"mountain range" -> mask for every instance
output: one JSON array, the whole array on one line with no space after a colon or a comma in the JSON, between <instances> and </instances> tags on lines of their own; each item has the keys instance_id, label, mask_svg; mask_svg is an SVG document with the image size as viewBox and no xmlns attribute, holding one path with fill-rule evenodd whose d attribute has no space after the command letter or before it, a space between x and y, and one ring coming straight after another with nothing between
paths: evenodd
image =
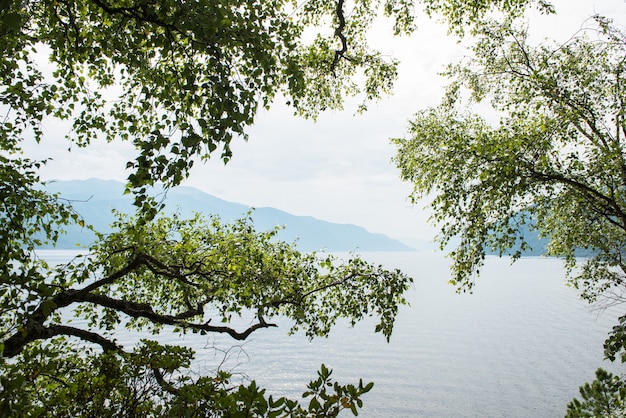
<instances>
[{"instance_id":1,"label":"mountain range","mask_svg":"<svg viewBox=\"0 0 626 418\"><path fill-rule=\"evenodd\" d=\"M298 216L270 207L255 208L251 215L257 230L269 230L278 225L285 227L278 233L278 239L289 242L295 242L300 251L313 251L322 250L339 252L358 251L410 251L414 249L405 244L379 233L370 232L360 226L328 222L308 216ZM72 206L83 218L85 222L92 225L100 232L106 232L114 219L113 209L125 213L133 213L132 195L123 195L124 183L109 180L89 179L88 180L48 181L45 187L48 192L59 193L60 197L71 202ZM168 191L165 201L165 213L171 213L177 211L183 216L192 216L195 211L206 216L217 215L225 222L243 217L251 208L243 204L226 201L194 188L179 186ZM67 228L67 233L61 236L55 248L62 249L70 249L88 246L95 238L92 232L77 225Z\"/></svg>"}]
</instances>

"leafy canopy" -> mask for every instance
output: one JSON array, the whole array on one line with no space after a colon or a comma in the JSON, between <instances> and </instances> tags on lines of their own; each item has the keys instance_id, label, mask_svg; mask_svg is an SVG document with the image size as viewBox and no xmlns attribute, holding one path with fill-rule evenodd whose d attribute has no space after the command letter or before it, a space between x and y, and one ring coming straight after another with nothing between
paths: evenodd
<instances>
[{"instance_id":1,"label":"leafy canopy","mask_svg":"<svg viewBox=\"0 0 626 418\"><path fill-rule=\"evenodd\" d=\"M211 404L230 391L229 375L225 372L219 381L194 377L186 372L194 353L189 349L145 340L131 351L116 342L119 330L186 333L223 333L241 341L259 329L278 326L271 320L280 316L292 319L292 332L301 329L310 337L327 335L337 318L347 318L352 324L366 316L378 316L377 330L390 337L396 313L412 280L398 271L387 271L356 258L340 264L331 257L299 253L291 245L273 240L276 231L256 232L247 218L225 226L216 217L207 222L199 217L189 220L170 217L141 222L120 218L117 231L105 236L89 250L89 256L79 257L64 265L48 266L43 260L31 259L27 285L4 285L0 302L4 308L1 330L3 357L14 360L0 362L3 369L0 404L7 413L55 406L61 415L100 409L111 414L148 414L163 408L163 414L175 416L179 407L211 411ZM338 399L312 402L318 408L330 408L338 402L341 406L337 411L347 408L356 410L357 398L372 387L361 384L360 388L336 385ZM94 399L84 406L76 401L94 389ZM230 324L233 317L242 317L248 325L240 329ZM70 311L78 321L75 326L67 320ZM265 402L262 391L251 402ZM206 390L216 399L203 400L193 396L208 396ZM83 343L72 343L67 337L79 338ZM326 383L331 373L322 369ZM323 386L310 394L328 390Z\"/></svg>"},{"instance_id":2,"label":"leafy canopy","mask_svg":"<svg viewBox=\"0 0 626 418\"><path fill-rule=\"evenodd\" d=\"M410 124L409 138L393 140L397 146L396 163L403 179L414 184L413 199L430 197L434 221L441 225L440 245L454 244L451 282L461 291L471 290L487 250L502 254L512 251L514 260L530 247L524 232L530 230L550 239L546 254L565 258L570 284L581 291L582 297L590 302L608 300L612 303L624 301L626 234L626 94L624 79L626 75L626 35L607 19L597 16L565 44L529 46L527 32L510 24L489 23L480 28L479 40L473 50L475 56L446 69L452 82L441 106L419 112ZM568 416L592 416L589 411L607 408L623 417L624 381L604 371L598 371L596 382L581 388L583 402L575 401L569 405ZM623 316L605 344L605 356L613 361L619 354L625 360L626 342ZM490 115L481 116L471 111L473 104L486 101L492 106Z\"/></svg>"},{"instance_id":3,"label":"leafy canopy","mask_svg":"<svg viewBox=\"0 0 626 418\"><path fill-rule=\"evenodd\" d=\"M487 249L502 253L513 248L516 258L528 247L521 234L524 223L550 239L548 254L565 257L574 275L571 282L582 289L585 296L593 300L606 285L619 284L624 273L621 257L626 227L626 212L624 148L625 143L624 104L625 37L606 20L598 17L589 28L563 45L528 46L526 42L527 32L497 24L483 27L472 60L448 67L447 73L453 81L441 106L419 112L412 121L408 138L394 140L398 150L395 160L403 179L414 183L413 199L432 196L433 220L441 224L440 242L443 246L455 238L460 240L452 254L454 271L453 282L463 289L471 289L473 275L482 263ZM493 109L489 120L500 119L490 124L485 118L462 108L463 99L473 102L489 101ZM596 255L585 260L583 269L575 274L577 249L587 249Z\"/></svg>"},{"instance_id":4,"label":"leafy canopy","mask_svg":"<svg viewBox=\"0 0 626 418\"><path fill-rule=\"evenodd\" d=\"M70 121L71 127L66 138L78 146L86 146L96 139L132 141L137 150L136 158L128 162L130 186L137 190L160 181L167 186L177 185L186 177L196 157L206 158L218 149L225 161L231 157L230 142L236 137L245 135L245 128L252 124L259 105L267 108L279 94L292 104L296 113L312 116L327 108L341 108L343 97L365 91L365 99L371 100L390 90L397 63L368 48L365 32L379 9L378 5L360 1L353 4L352 17L346 22L343 9L334 1L315 1L300 5L284 0L242 1L125 1L95 0L42 2L36 1L7 0L0 7L1 37L0 80L0 105L8 118L2 125L3 149L15 150L26 133L39 141L45 136L41 123L51 118ZM397 17L397 32L411 32L413 20L409 3L402 0L387 0L383 12ZM302 39L304 30L322 23L334 27L345 21L337 33L350 42L350 50L342 52L334 31L322 31L306 44ZM358 71L365 76L361 84L353 80Z\"/></svg>"},{"instance_id":5,"label":"leafy canopy","mask_svg":"<svg viewBox=\"0 0 626 418\"><path fill-rule=\"evenodd\" d=\"M196 157L205 158L219 150L224 161L231 157L230 144L234 137L245 136L245 129L252 124L259 106L268 107L280 95L293 107L296 113L311 117L324 110L341 108L345 96L360 94L366 103L390 92L396 73L397 62L368 47L367 33L375 17L381 13L393 18L395 33L409 33L414 29L415 5L410 0L354 1L346 4L344 0L311 0L301 3L283 0L221 1L198 0L193 2L140 0L123 1L103 0L52 1L6 0L0 6L0 107L7 117L2 126L2 149L16 150L24 135L31 135L39 142L45 136L41 124L52 117L72 123L66 138L79 146L86 146L96 139L132 141L138 152L129 163L129 186L145 198L144 186L162 182L167 186L177 185L186 177ZM527 5L537 3L545 9L544 1L522 0L508 1L492 0L474 1L469 8L465 2L445 0L423 0L424 8L430 14L440 13L455 31L476 23L491 9L518 16Z\"/></svg>"},{"instance_id":6,"label":"leafy canopy","mask_svg":"<svg viewBox=\"0 0 626 418\"><path fill-rule=\"evenodd\" d=\"M356 257L345 262L297 252L293 246L273 241L274 232L256 233L246 219L224 226L217 220L159 218L157 205L147 195L147 187L160 183L167 189L184 181L195 161L219 153L224 161L231 159L230 142L245 135L259 108L284 99L300 116L313 117L325 109L340 109L346 96L361 96L364 106L392 89L397 62L368 47L368 31L379 12L393 18L396 35L414 30L414 2L406 0L365 1L313 0L301 3L279 0L198 0L194 2L141 0L4 0L0 4L0 251L0 415L203 416L333 416L346 408L356 414L372 384L342 385L333 383L330 370L323 366L305 394L310 400L306 406L284 398L274 399L254 384L236 386L226 372L200 377L188 373L193 351L147 339L132 347L122 347L115 339L120 327L154 332L219 332L241 340L259 329L273 326L272 317L287 316L309 336L326 335L339 317L354 322L372 314L380 318L376 330L390 337L394 318L410 279L367 263ZM66 225L77 224L88 228L68 202L43 192L37 170L42 163L22 157L22 142L29 138L43 143L50 134L66 134L69 147L85 147L95 141L132 141L137 153L127 161L129 191L136 193L137 219L120 219L111 235L102 235L86 256L61 266L51 266L37 256L36 248L45 243L54 244ZM467 26L475 30L489 11L518 17L529 4L550 10L541 0L459 2L451 0L422 0L426 13L441 15L458 34ZM240 314L255 318L247 328L237 329L229 321ZM67 132L49 132L48 126L69 126Z\"/></svg>"}]
</instances>

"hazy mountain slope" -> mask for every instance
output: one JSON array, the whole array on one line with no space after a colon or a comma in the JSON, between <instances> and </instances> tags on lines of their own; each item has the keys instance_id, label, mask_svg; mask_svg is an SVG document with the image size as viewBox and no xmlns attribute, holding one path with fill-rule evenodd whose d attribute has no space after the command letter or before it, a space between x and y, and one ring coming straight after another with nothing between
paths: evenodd
<instances>
[{"instance_id":1,"label":"hazy mountain slope","mask_svg":"<svg viewBox=\"0 0 626 418\"><path fill-rule=\"evenodd\" d=\"M277 225L286 226L280 233L278 238L290 242L296 240L300 250L305 251L324 249L331 251L398 251L413 250L409 246L381 234L371 233L357 225L332 223L306 216L296 216L274 208L257 208L253 213L254 225L261 230L267 230ZM61 197L70 200L75 209L85 218L86 222L95 226L99 231L106 232L114 218L112 209L128 213L133 211L131 195L123 195L124 185L119 182L95 179L87 180L55 181L47 183L46 190L60 193ZM171 212L178 210L183 216L189 216L196 211L208 216L216 213L225 221L239 218L245 215L250 208L243 204L228 202L196 189L188 187L178 187L168 192L166 200L166 211ZM68 230L68 234L62 237L57 248L75 248L78 244L82 246L90 245L94 237L91 232L77 227L73 227Z\"/></svg>"}]
</instances>

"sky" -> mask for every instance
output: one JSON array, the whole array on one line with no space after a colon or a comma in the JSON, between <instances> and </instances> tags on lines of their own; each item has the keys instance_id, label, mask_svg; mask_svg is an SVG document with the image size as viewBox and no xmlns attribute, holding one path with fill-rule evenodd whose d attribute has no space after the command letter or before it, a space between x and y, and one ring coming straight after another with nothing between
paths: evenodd
<instances>
[{"instance_id":1,"label":"sky","mask_svg":"<svg viewBox=\"0 0 626 418\"><path fill-rule=\"evenodd\" d=\"M223 199L255 207L274 207L296 215L306 215L332 222L357 224L372 232L381 233L421 249L432 242L438 230L427 221L429 214L425 201L411 204L408 199L412 186L399 180L399 170L390 162L396 151L389 138L404 136L411 116L420 110L438 104L447 83L446 79L437 74L449 63L454 62L466 55L464 45L446 35L446 26L422 16L418 20L418 31L410 37L396 38L389 37L386 30L379 28L372 43L384 53L401 61L398 80L393 95L369 106L368 112L358 115L354 113L359 100L349 100L344 110L324 113L314 122L293 116L291 110L279 104L260 113L254 126L249 128L249 141L237 140L232 145L233 159L226 165L216 156L203 164L197 163L184 185L194 187ZM51 134L38 145L25 144L26 154L34 158L53 157L41 172L42 179L85 179L94 177L124 181L129 173L125 171L125 163L136 154L129 143L94 143L85 149L74 149L67 153L68 143L63 140L64 127L49 123L43 127ZM554 0L558 14L548 17L532 13L527 17L531 33L539 40L545 37L565 41L580 28L586 18L596 13L612 17L618 25L626 26L626 0Z\"/></svg>"}]
</instances>

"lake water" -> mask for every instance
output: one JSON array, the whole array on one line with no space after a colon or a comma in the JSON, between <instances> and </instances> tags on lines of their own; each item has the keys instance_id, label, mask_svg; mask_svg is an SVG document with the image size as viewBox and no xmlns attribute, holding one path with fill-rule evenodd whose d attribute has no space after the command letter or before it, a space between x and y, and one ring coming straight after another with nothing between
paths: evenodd
<instances>
[{"instance_id":1,"label":"lake water","mask_svg":"<svg viewBox=\"0 0 626 418\"><path fill-rule=\"evenodd\" d=\"M328 339L318 339L310 342L302 335L287 336L287 326L258 331L241 345L222 336L164 335L163 342L189 344L197 350L195 369L202 373L219 367L254 379L270 393L299 397L322 363L334 370L333 375L343 383L356 383L360 379L376 382L373 390L364 396L362 417L562 417L567 403L578 394L578 386L594 378L595 369L600 366L619 373L622 367L603 361L602 344L621 311L618 306L599 313L580 300L574 290L565 287L562 263L556 259L525 258L511 266L507 259L489 258L472 295L455 293L455 289L448 283L448 261L439 253L404 252L400 253L367 253L364 258L391 268L399 268L416 279L407 296L412 306L401 309L390 344L380 334L373 334L373 321L361 323L355 329L340 323ZM68 258L68 253L50 251L41 253L53 262ZM135 340L135 335L122 334L117 341L128 344Z\"/></svg>"}]
</instances>

